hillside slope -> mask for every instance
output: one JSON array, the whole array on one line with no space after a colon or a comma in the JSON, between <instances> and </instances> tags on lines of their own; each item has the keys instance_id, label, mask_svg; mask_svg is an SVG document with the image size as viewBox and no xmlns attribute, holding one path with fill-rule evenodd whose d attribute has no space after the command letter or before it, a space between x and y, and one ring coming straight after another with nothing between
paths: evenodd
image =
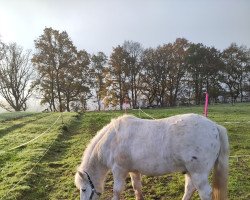
<instances>
[{"instance_id":1,"label":"hillside slope","mask_svg":"<svg viewBox=\"0 0 250 200\"><path fill-rule=\"evenodd\" d=\"M0 122L0 166L1 170L0 177L0 199L13 200L13 199L24 200L74 200L79 199L79 193L74 185L74 175L77 167L80 163L82 154L91 138L105 125L112 119L122 114L122 112L115 111L111 112L89 112L82 115L74 113L56 113L42 113L33 115L25 116L21 118ZM215 106L211 106L209 112L209 118L226 127L229 132L231 154L230 161L229 192L229 199L250 199L250 157L248 157L250 150L250 117L249 112L250 108L250 104L240 104L236 106L225 105ZM184 186L184 178L182 174L170 174L160 177L149 177L143 176L143 188L145 199L149 200L162 199L169 199L173 200L182 198ZM155 109L143 110L150 116L138 111L128 111L133 114L145 118L161 118L183 113L202 113L202 107L189 107L187 108L163 109ZM109 173L105 187L105 191L101 198L104 200L112 198L112 177ZM127 180L126 188L123 194L123 199L135 199L129 178ZM9 149L31 140L50 128L50 130L35 141L12 151L8 151ZM196 193L194 199L199 199Z\"/></svg>"}]
</instances>

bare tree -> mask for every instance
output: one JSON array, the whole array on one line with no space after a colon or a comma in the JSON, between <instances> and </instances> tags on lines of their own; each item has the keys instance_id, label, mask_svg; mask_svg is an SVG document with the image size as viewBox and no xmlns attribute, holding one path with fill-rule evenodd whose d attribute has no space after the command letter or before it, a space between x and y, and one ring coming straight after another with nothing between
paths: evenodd
<instances>
[{"instance_id":1,"label":"bare tree","mask_svg":"<svg viewBox=\"0 0 250 200\"><path fill-rule=\"evenodd\" d=\"M0 70L0 93L7 103L7 104L1 102L0 107L1 107L9 111L13 110L18 111L27 110L27 99L32 95L32 90L34 86L30 84L31 77L33 72L30 61L30 55L31 51L24 51L22 47L19 46L15 43L7 45L2 45L1 51Z\"/></svg>"}]
</instances>

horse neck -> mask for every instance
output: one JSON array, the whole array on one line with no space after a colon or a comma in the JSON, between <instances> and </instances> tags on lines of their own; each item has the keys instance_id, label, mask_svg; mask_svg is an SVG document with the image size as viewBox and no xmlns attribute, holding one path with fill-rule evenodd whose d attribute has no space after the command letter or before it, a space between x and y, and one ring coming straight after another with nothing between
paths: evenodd
<instances>
[{"instance_id":1,"label":"horse neck","mask_svg":"<svg viewBox=\"0 0 250 200\"><path fill-rule=\"evenodd\" d=\"M105 126L92 140L85 151L84 154L82 162L78 170L82 172L85 171L89 173L90 177L94 184L97 190L102 191L103 191L103 188L106 175L108 171L107 165L101 160L99 158L104 156L98 156L98 154L103 153L96 150L99 149L97 146L100 140L104 137L106 133L110 131L110 126L112 125L108 124L110 125Z\"/></svg>"},{"instance_id":2,"label":"horse neck","mask_svg":"<svg viewBox=\"0 0 250 200\"><path fill-rule=\"evenodd\" d=\"M87 162L82 162L79 169L81 172L85 171L89 174L92 181L94 185L96 190L99 192L103 192L104 184L105 179L108 171L108 168L99 161L101 160L98 160L98 156L94 154L92 155L91 155Z\"/></svg>"}]
</instances>

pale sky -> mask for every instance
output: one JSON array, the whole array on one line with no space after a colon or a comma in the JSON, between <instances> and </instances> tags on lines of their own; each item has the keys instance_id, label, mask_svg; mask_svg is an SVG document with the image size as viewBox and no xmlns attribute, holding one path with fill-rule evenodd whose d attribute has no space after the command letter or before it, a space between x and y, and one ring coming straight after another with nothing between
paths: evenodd
<instances>
[{"instance_id":1,"label":"pale sky","mask_svg":"<svg viewBox=\"0 0 250 200\"><path fill-rule=\"evenodd\" d=\"M165 43L174 42L176 38L183 37L192 42L199 43L209 46L213 46L221 50L227 48L233 41L240 45L245 45L250 49L250 0L0 0L0 31L1 39L5 42L15 42L27 49L34 49L34 40L43 34L44 27L51 27L54 29L67 32L79 50L84 49L91 54L99 51L103 51L107 54L111 53L113 47L123 44L124 40L132 40L141 43L145 48L150 47L155 47Z\"/></svg>"}]
</instances>

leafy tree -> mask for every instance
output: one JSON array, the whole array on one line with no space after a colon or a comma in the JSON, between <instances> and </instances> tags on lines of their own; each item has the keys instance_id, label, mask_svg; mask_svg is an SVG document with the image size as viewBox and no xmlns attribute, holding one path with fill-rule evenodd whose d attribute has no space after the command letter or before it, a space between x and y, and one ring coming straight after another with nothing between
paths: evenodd
<instances>
[{"instance_id":1,"label":"leafy tree","mask_svg":"<svg viewBox=\"0 0 250 200\"><path fill-rule=\"evenodd\" d=\"M201 103L203 91L203 80L205 76L204 66L203 64L205 53L205 47L203 46L204 45L200 43L198 44L191 44L189 50L188 49L188 54L187 61L189 66L189 70L188 68L191 77L192 85L195 95L195 102L197 105Z\"/></svg>"},{"instance_id":2,"label":"leafy tree","mask_svg":"<svg viewBox=\"0 0 250 200\"><path fill-rule=\"evenodd\" d=\"M232 43L229 47L222 52L222 60L224 64L224 66L222 72L222 78L224 83L226 84L230 94L232 100L235 101L238 96L240 95L241 99L242 102L243 98L243 93L244 85L246 84L249 73L249 58L248 51L245 47L241 46L239 47L236 43Z\"/></svg>"},{"instance_id":3,"label":"leafy tree","mask_svg":"<svg viewBox=\"0 0 250 200\"><path fill-rule=\"evenodd\" d=\"M128 94L128 77L129 73L128 68L128 60L129 56L127 52L120 45L114 48L113 47L113 51L110 56L109 65L109 70L106 79L106 87L108 90L108 96L110 96L110 103L113 105L119 105L121 111L124 99Z\"/></svg>"},{"instance_id":4,"label":"leafy tree","mask_svg":"<svg viewBox=\"0 0 250 200\"><path fill-rule=\"evenodd\" d=\"M77 53L77 62L73 63L72 65L68 66L67 70L61 75L61 81L62 87L61 85L63 95L65 98L66 110L70 112L70 104L71 102L73 106L78 104L76 102L80 101L82 106L82 108L86 109L86 106L85 101L91 96L89 86L90 86L89 69L90 60L89 55L86 51L82 50Z\"/></svg>"},{"instance_id":5,"label":"leafy tree","mask_svg":"<svg viewBox=\"0 0 250 200\"><path fill-rule=\"evenodd\" d=\"M159 46L156 50L151 48L147 49L143 52L142 60L142 64L143 68L141 75L142 82L141 86L141 90L142 94L146 97L150 106L152 106L155 101L157 105L159 105L163 106L164 104L166 92L167 84L167 69L168 71L167 58L166 51L163 51L164 47Z\"/></svg>"},{"instance_id":6,"label":"leafy tree","mask_svg":"<svg viewBox=\"0 0 250 200\"><path fill-rule=\"evenodd\" d=\"M145 96L147 100L147 104L150 106L152 106L157 96L157 83L156 76L153 76L157 74L157 73L154 66L156 65L154 57L155 57L156 53L155 54L155 49L151 48L148 48L143 51L141 64L142 66L141 77L140 92Z\"/></svg>"},{"instance_id":7,"label":"leafy tree","mask_svg":"<svg viewBox=\"0 0 250 200\"><path fill-rule=\"evenodd\" d=\"M206 55L204 59L205 73L205 86L206 90L209 94L209 99L215 101L217 101L218 96L220 96L223 92L223 88L220 83L220 74L223 64L222 60L221 59L221 52L215 48L213 47L206 47Z\"/></svg>"},{"instance_id":8,"label":"leafy tree","mask_svg":"<svg viewBox=\"0 0 250 200\"><path fill-rule=\"evenodd\" d=\"M188 49L190 45L190 44L186 39L182 38L177 38L175 42L172 44L168 44L168 48L167 53L169 58L168 61L168 65L169 65L167 73L168 73L167 84L168 91L169 95L169 105L172 106L176 105L178 93L180 92L181 82L185 75L187 71L187 65L186 58L188 53Z\"/></svg>"},{"instance_id":9,"label":"leafy tree","mask_svg":"<svg viewBox=\"0 0 250 200\"><path fill-rule=\"evenodd\" d=\"M247 73L246 76L246 80L244 82L244 86L243 90L245 91L247 96L248 96L249 99L250 97L250 49L247 49L247 54L246 52L247 56L247 61L248 59L246 69Z\"/></svg>"},{"instance_id":10,"label":"leafy tree","mask_svg":"<svg viewBox=\"0 0 250 200\"><path fill-rule=\"evenodd\" d=\"M167 106L167 102L168 94L167 90L168 88L168 79L170 67L171 51L171 44L166 44L168 45L158 46L157 48L155 54L156 52L155 59L156 59L155 62L156 63L155 67L157 75L158 87L157 97L156 99L157 105L164 106L162 107Z\"/></svg>"},{"instance_id":11,"label":"leafy tree","mask_svg":"<svg viewBox=\"0 0 250 200\"><path fill-rule=\"evenodd\" d=\"M141 57L143 50L142 46L140 43L131 41L124 41L123 46L124 50L128 53L128 60L127 58L128 64L128 69L129 89L131 96L132 107L135 108L137 107L138 101L139 88L140 80L140 73L142 68L141 65L140 60L141 62Z\"/></svg>"},{"instance_id":12,"label":"leafy tree","mask_svg":"<svg viewBox=\"0 0 250 200\"><path fill-rule=\"evenodd\" d=\"M33 56L32 61L37 68L39 76L39 81L44 98L42 103L48 103L51 110L56 111L58 106L61 113L64 109L70 110L70 102L75 101L79 98L79 100L82 94L89 90L86 78L86 73L88 72L89 56L86 51L80 51L78 52L76 48L73 44L66 31L60 32L51 28L45 28L43 33L35 42L36 52Z\"/></svg>"},{"instance_id":13,"label":"leafy tree","mask_svg":"<svg viewBox=\"0 0 250 200\"><path fill-rule=\"evenodd\" d=\"M41 86L41 90L43 94L43 99L41 103L43 104L48 103L51 111L55 111L57 110L56 101L56 85L58 85L56 82L56 68L57 70L59 64L58 59L57 45L58 43L59 31L54 30L51 28L45 28L44 31L43 35L40 36L39 39L35 40L35 46L37 51L33 56L32 61L33 63L36 67L39 75L39 79L38 80ZM62 104L60 106L62 109Z\"/></svg>"},{"instance_id":14,"label":"leafy tree","mask_svg":"<svg viewBox=\"0 0 250 200\"><path fill-rule=\"evenodd\" d=\"M98 104L98 109L100 112L101 106L101 100L104 98L106 90L105 87L104 82L106 71L107 57L103 52L99 52L96 54L92 55L91 60L91 67L90 71L92 80L92 88L95 90L97 102Z\"/></svg>"},{"instance_id":15,"label":"leafy tree","mask_svg":"<svg viewBox=\"0 0 250 200\"><path fill-rule=\"evenodd\" d=\"M22 47L18 46L15 42L11 44L7 45L1 44L0 75L0 93L5 100L9 104L0 103L0 107L1 107L9 111L13 110L18 111L27 110L27 99L31 96L34 85L31 85L31 79L33 74L33 70L30 61L30 51L24 51Z\"/></svg>"},{"instance_id":16,"label":"leafy tree","mask_svg":"<svg viewBox=\"0 0 250 200\"><path fill-rule=\"evenodd\" d=\"M214 98L218 95L218 91L220 90L219 81L219 72L222 65L221 59L220 56L220 52L214 48L210 48L203 45L204 44L198 43L200 44L191 44L189 49L188 52L187 60L189 67L188 66L188 71L190 75L192 83L192 85L195 95L195 101L197 105L201 103L204 97L204 92L207 91L208 93L212 92L211 94L215 95Z\"/></svg>"},{"instance_id":17,"label":"leafy tree","mask_svg":"<svg viewBox=\"0 0 250 200\"><path fill-rule=\"evenodd\" d=\"M151 105L155 101L157 105L164 106L168 105L172 106L176 104L178 94L181 88L181 81L184 76L186 72L186 59L187 51L189 44L187 40L182 38L178 38L174 43L170 43L159 46L155 49L148 49L144 51L142 62L143 67L142 76L143 84L142 88L142 92L147 98Z\"/></svg>"}]
</instances>

